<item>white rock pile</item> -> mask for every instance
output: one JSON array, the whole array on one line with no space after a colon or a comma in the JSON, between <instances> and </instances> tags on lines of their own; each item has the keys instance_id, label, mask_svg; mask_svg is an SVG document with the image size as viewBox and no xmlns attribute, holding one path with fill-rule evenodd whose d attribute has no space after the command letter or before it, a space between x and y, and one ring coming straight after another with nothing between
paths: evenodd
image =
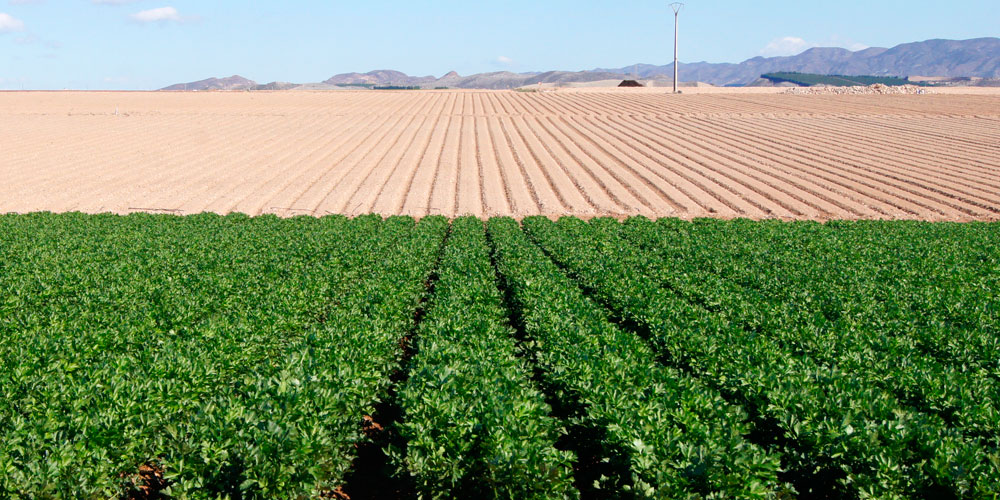
<instances>
[{"instance_id":1,"label":"white rock pile","mask_svg":"<svg viewBox=\"0 0 1000 500\"><path fill-rule=\"evenodd\" d=\"M916 95L929 93L926 88L913 85L892 86L881 84L876 84L868 86L834 87L798 87L790 88L784 92L787 94L810 95L828 95L830 94L841 95Z\"/></svg>"}]
</instances>

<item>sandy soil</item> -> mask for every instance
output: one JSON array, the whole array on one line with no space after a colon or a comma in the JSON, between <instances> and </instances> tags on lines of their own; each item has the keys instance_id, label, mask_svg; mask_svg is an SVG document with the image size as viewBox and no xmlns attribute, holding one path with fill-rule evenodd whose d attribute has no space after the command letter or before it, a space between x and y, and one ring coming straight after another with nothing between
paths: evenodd
<instances>
[{"instance_id":1,"label":"sandy soil","mask_svg":"<svg viewBox=\"0 0 1000 500\"><path fill-rule=\"evenodd\" d=\"M1000 218L1000 93L995 89L953 89L929 95L776 95L784 89L746 89L688 88L683 95L664 94L663 89L581 89L529 93L505 91L301 92L167 93L0 92L0 212L68 211L124 213L142 211L184 214L205 211L289 215L343 213L478 215L624 215L814 219L845 218L890 218L940 220L995 220Z\"/></svg>"}]
</instances>

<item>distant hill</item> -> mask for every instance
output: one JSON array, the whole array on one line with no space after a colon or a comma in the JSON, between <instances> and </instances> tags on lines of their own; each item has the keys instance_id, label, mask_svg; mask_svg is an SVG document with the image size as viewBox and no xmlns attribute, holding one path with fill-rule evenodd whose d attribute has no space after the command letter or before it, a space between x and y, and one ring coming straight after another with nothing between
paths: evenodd
<instances>
[{"instance_id":1,"label":"distant hill","mask_svg":"<svg viewBox=\"0 0 1000 500\"><path fill-rule=\"evenodd\" d=\"M980 38L968 40L933 40L903 44L889 49L876 47L855 51L839 48L812 48L797 55L771 58L757 57L738 63L681 63L679 67L680 80L704 82L716 85L748 85L766 73L794 72L827 75L913 76L1000 78L1000 38ZM554 71L533 73L494 72L463 76L451 71L439 79L432 76L414 77L395 70L379 70L366 73L348 73L336 75L323 82L301 85L284 83L259 86L254 82L238 76L222 79L211 79L185 84L172 85L163 90L240 90L250 88L333 88L350 85L387 86L406 86L497 89L507 89L542 83L588 82L629 78L670 80L673 75L673 65L638 64L617 68L602 68L586 71Z\"/></svg>"},{"instance_id":2,"label":"distant hill","mask_svg":"<svg viewBox=\"0 0 1000 500\"><path fill-rule=\"evenodd\" d=\"M684 63L679 64L679 78L683 81L701 81L717 85L749 84L765 73L792 72L832 75L909 76L914 75L952 77L1000 78L1000 38L980 38L968 40L933 40L904 44L888 49L875 47L853 52L843 48L812 48L794 56L764 58L756 57L738 64ZM641 64L637 67L641 78L673 75L673 64L660 66ZM620 68L610 69L600 68L592 71L599 72L633 73L633 65Z\"/></svg>"},{"instance_id":3,"label":"distant hill","mask_svg":"<svg viewBox=\"0 0 1000 500\"><path fill-rule=\"evenodd\" d=\"M186 90L191 91L195 90L199 91L210 90L246 90L257 86L257 83L238 75L235 75L227 78L211 78L195 82L177 84L167 87L161 90L174 91L181 91Z\"/></svg>"},{"instance_id":4,"label":"distant hill","mask_svg":"<svg viewBox=\"0 0 1000 500\"><path fill-rule=\"evenodd\" d=\"M416 77L412 77L401 72L392 70L376 70L364 74L358 73L347 73L333 76L322 83L334 85L341 84L360 84L383 85L406 86L417 86L427 84L437 80L434 76Z\"/></svg>"},{"instance_id":5,"label":"distant hill","mask_svg":"<svg viewBox=\"0 0 1000 500\"><path fill-rule=\"evenodd\" d=\"M273 82L266 84L258 84L252 87L251 90L290 90L299 87L299 84L287 82Z\"/></svg>"}]
</instances>

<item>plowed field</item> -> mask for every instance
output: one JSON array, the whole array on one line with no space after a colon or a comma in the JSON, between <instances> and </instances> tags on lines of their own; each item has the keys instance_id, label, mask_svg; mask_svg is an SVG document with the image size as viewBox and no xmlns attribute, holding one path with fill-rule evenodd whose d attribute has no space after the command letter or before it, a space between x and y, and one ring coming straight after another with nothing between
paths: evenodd
<instances>
[{"instance_id":1,"label":"plowed field","mask_svg":"<svg viewBox=\"0 0 1000 500\"><path fill-rule=\"evenodd\" d=\"M457 91L395 92L347 91L318 93L0 93L0 212L63 211L278 214L284 216L308 214L505 215L632 215L723 218L858 219L994 220L1000 218L1000 95L950 94L882 96L792 95L732 93L670 95L648 92L561 92Z\"/></svg>"}]
</instances>

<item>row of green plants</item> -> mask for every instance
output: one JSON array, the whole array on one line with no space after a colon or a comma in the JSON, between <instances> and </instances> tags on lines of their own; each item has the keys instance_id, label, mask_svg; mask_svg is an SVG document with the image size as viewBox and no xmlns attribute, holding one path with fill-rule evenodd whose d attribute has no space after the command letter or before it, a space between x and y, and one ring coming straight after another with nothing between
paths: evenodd
<instances>
[{"instance_id":1,"label":"row of green plants","mask_svg":"<svg viewBox=\"0 0 1000 500\"><path fill-rule=\"evenodd\" d=\"M995 225L900 222L809 222L617 219L493 219L297 217L36 214L0 216L0 498L91 498L146 497L154 490L174 498L340 498L360 466L359 449L371 447L380 407L399 405L399 419L378 420L400 438L383 451L395 474L409 478L420 498L779 498L819 496L853 498L995 498L1000 480L1000 306L1000 245Z\"/></svg>"},{"instance_id":2,"label":"row of green plants","mask_svg":"<svg viewBox=\"0 0 1000 500\"><path fill-rule=\"evenodd\" d=\"M698 267L671 284L697 301L709 301L727 289L737 306L726 308L739 323L776 332L776 339L808 354L819 363L838 366L894 393L907 407L940 416L966 436L983 440L985 446L995 448L1000 434L1000 418L996 364L1000 339L994 334L997 314L996 261L997 242L988 241L988 225L955 225L859 223L808 227L809 237L796 237L795 226L785 225L781 235L737 237L734 233L718 234L719 224L658 223L636 218L622 226L625 236L646 252L661 271L685 262L694 267L694 260L717 267L733 266L725 256L755 252L763 257L748 259L735 270L720 271L730 278ZM789 242L810 241L807 247ZM808 329L808 335L794 334Z\"/></svg>"},{"instance_id":3,"label":"row of green plants","mask_svg":"<svg viewBox=\"0 0 1000 500\"><path fill-rule=\"evenodd\" d=\"M744 412L697 379L660 364L651 348L633 333L622 330L609 321L605 310L590 300L523 234L514 219L494 218L487 223L496 263L524 329L526 347L541 375L542 380L568 419L580 429L572 437L577 446L594 441L588 462L609 466L596 469L592 483L578 486L625 492L645 498L769 498L788 488L778 478L780 459L743 438L750 430Z\"/></svg>"},{"instance_id":4,"label":"row of green plants","mask_svg":"<svg viewBox=\"0 0 1000 500\"><path fill-rule=\"evenodd\" d=\"M183 220L144 216L126 218L41 215L22 218L4 218L3 333L0 418L4 439L0 441L0 492L38 497L110 497L119 487L115 480L151 460L170 461L175 435L203 436L187 423L220 407L213 399L220 381L240 375L245 367L267 359L278 345L269 336L244 328L259 313L250 294L265 296L277 291L285 300L274 301L270 315L290 322L305 321L319 306L294 288L295 284L314 293L320 285L304 274L284 288L273 275L309 266L321 241L300 240L291 245L273 245L277 227L264 220L206 217ZM219 467L208 457L179 470L216 474ZM334 219L322 223L338 234L345 220ZM272 258L256 249L270 245L276 250ZM288 268L274 259L284 253ZM220 481L198 479L205 487ZM247 350L227 348L245 343Z\"/></svg>"},{"instance_id":5,"label":"row of green plants","mask_svg":"<svg viewBox=\"0 0 1000 500\"><path fill-rule=\"evenodd\" d=\"M342 217L292 219L203 216L179 218L138 215L127 217L42 215L2 218L3 293L0 354L4 368L0 377L0 498L108 498L147 486L135 471L150 466L161 471L168 486L163 492L181 498L309 496L342 484L361 434L360 422L387 389L389 372L399 365L398 340L410 326L448 221L428 218L415 227L412 219L364 217L349 221Z\"/></svg>"},{"instance_id":6,"label":"row of green plants","mask_svg":"<svg viewBox=\"0 0 1000 500\"><path fill-rule=\"evenodd\" d=\"M726 225L699 220L696 232L685 231L685 225L663 220L656 223L669 233L698 238L685 258L747 288L787 300L796 296L804 297L811 310L819 310L833 321L842 316L879 321L869 327L898 327L914 339L927 354L949 364L991 367L1000 356L995 335L988 333L1000 328L1000 273L1000 243L995 236L995 223L847 222L780 224L756 224L753 231L739 228L747 222ZM734 261L745 261L738 266L712 257L705 249L706 245L734 254ZM755 251L753 247L768 248L766 253Z\"/></svg>"},{"instance_id":7,"label":"row of green plants","mask_svg":"<svg viewBox=\"0 0 1000 500\"><path fill-rule=\"evenodd\" d=\"M482 220L469 216L454 221L438 269L433 296L417 332L417 351L409 367L409 378L399 395L404 417L398 428L406 443L405 470L416 479L417 488L424 498L576 498L572 472L573 454L556 448L561 429L532 379L530 367L520 358L491 260Z\"/></svg>"},{"instance_id":8,"label":"row of green plants","mask_svg":"<svg viewBox=\"0 0 1000 500\"><path fill-rule=\"evenodd\" d=\"M423 218L417 225L410 217L388 218L382 232L391 237L393 232L400 231L394 243L387 246L343 293L332 297L332 305L316 325L315 333L286 356L284 370L269 384L274 400L267 402L269 420L274 423L275 446L255 448L263 462L262 472L280 472L281 482L271 481L266 484L247 474L244 486L256 498L308 498L328 493L344 485L358 446L367 440L364 423L374 414L376 406L387 397L392 384L391 375L399 369L405 353L399 341L414 330L418 310L426 291L427 282L437 260L448 225L444 217Z\"/></svg>"},{"instance_id":9,"label":"row of green plants","mask_svg":"<svg viewBox=\"0 0 1000 500\"><path fill-rule=\"evenodd\" d=\"M944 493L963 496L990 496L998 477L996 447L958 431L938 415L914 410L892 393L838 363L825 363L800 344L813 341L818 331L809 324L792 321L781 324L768 323L783 313L767 311L768 304L748 302L731 288L707 286L713 293L699 296L689 290L702 278L691 265L679 260L666 263L643 254L615 233L617 221L599 220L588 224L576 219L561 219L558 224L543 218L529 218L524 223L529 234L621 320L635 324L669 362L713 384L757 415L754 423L762 440L773 440L772 448L781 452L790 478L799 490L839 488L842 494L888 498Z\"/></svg>"}]
</instances>

